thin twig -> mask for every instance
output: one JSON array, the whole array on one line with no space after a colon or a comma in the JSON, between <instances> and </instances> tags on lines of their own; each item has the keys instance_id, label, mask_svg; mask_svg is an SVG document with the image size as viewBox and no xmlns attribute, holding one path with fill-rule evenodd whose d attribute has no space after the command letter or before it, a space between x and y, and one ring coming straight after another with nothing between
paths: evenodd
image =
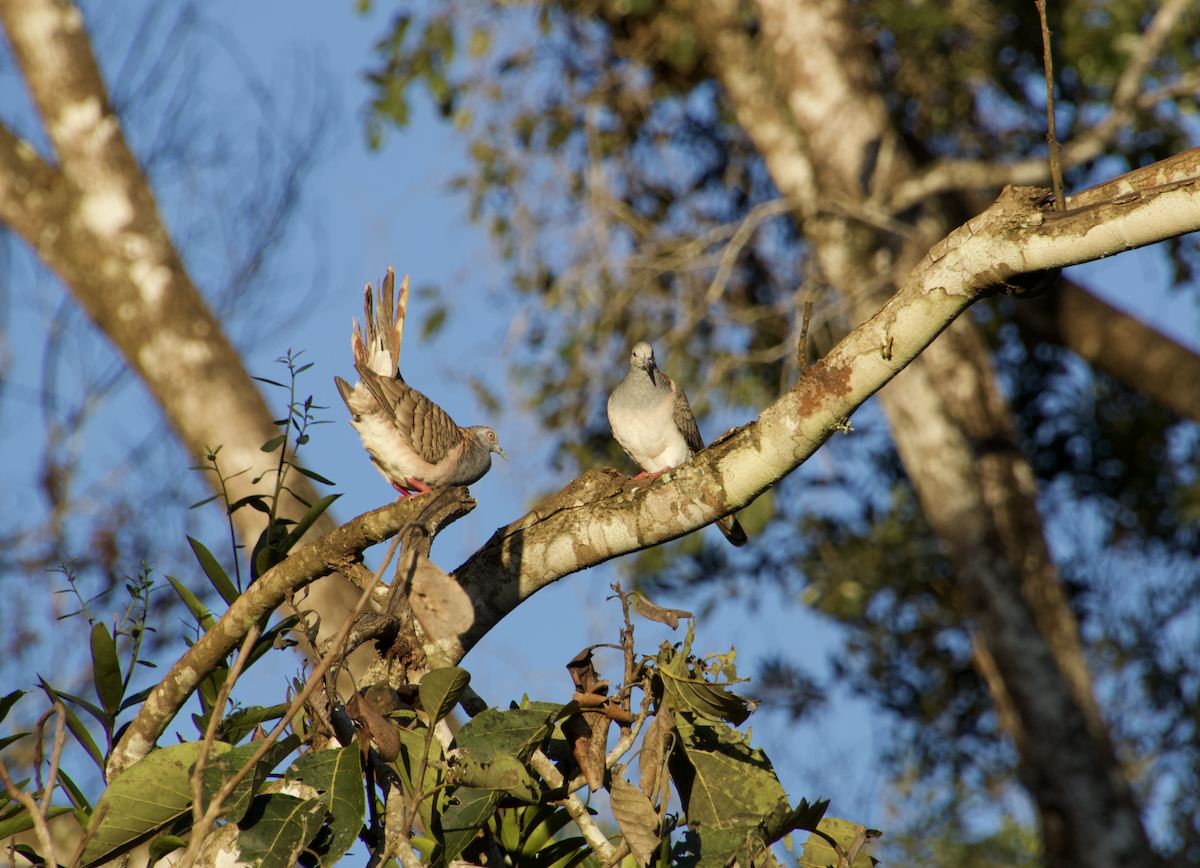
<instances>
[{"instance_id":1,"label":"thin twig","mask_svg":"<svg viewBox=\"0 0 1200 868\"><path fill-rule=\"evenodd\" d=\"M43 790L41 810L44 814L49 811L51 798L56 785L57 775L62 753L65 743L65 709L61 702L56 700L53 707L53 713L57 714L54 745L51 758L50 771Z\"/></svg>"},{"instance_id":2,"label":"thin twig","mask_svg":"<svg viewBox=\"0 0 1200 868\"><path fill-rule=\"evenodd\" d=\"M805 300L804 305L803 320L798 342L797 362L801 372L808 366L807 359L807 342L811 316L814 305L812 300Z\"/></svg>"},{"instance_id":3,"label":"thin twig","mask_svg":"<svg viewBox=\"0 0 1200 868\"><path fill-rule=\"evenodd\" d=\"M8 795L22 804L30 814L34 824L35 832L42 849L41 854L47 865L57 865L56 851L49 830L45 814L41 810L33 796L29 792L17 789L13 783L2 758L0 758L0 780L3 784Z\"/></svg>"},{"instance_id":4,"label":"thin twig","mask_svg":"<svg viewBox=\"0 0 1200 868\"><path fill-rule=\"evenodd\" d=\"M261 624L255 624L249 630L237 657L218 694L216 701L210 711L209 720L191 779L191 786L193 806L193 823L198 825L202 820L204 812L202 801L203 795L203 776L217 729L223 716L223 712L232 690L243 669L252 647L261 635Z\"/></svg>"},{"instance_id":5,"label":"thin twig","mask_svg":"<svg viewBox=\"0 0 1200 868\"><path fill-rule=\"evenodd\" d=\"M834 842L838 857L838 868L851 868L859 852L868 839L867 830L865 826L859 824L856 828L856 834L849 847L844 851ZM1042 0L1037 0L1040 4Z\"/></svg>"},{"instance_id":6,"label":"thin twig","mask_svg":"<svg viewBox=\"0 0 1200 868\"><path fill-rule=\"evenodd\" d=\"M111 808L111 804L100 804L92 815L91 819L78 843L71 860L68 864L69 868L74 868L79 862L89 843L98 831L105 817Z\"/></svg>"},{"instance_id":7,"label":"thin twig","mask_svg":"<svg viewBox=\"0 0 1200 868\"><path fill-rule=\"evenodd\" d=\"M1054 200L1054 211L1065 211L1065 205L1062 176L1062 169L1059 158L1059 147L1056 136L1052 55L1050 41L1050 33L1047 22L1045 0L1035 0L1040 20L1043 45L1044 65L1047 93L1047 116L1048 126L1047 139L1049 146L1049 158Z\"/></svg>"},{"instance_id":8,"label":"thin twig","mask_svg":"<svg viewBox=\"0 0 1200 868\"><path fill-rule=\"evenodd\" d=\"M590 816L586 807L576 795L569 795L560 802L575 822L588 844L604 864L610 862L617 851ZM530 760L530 767L541 776L551 788L563 787L564 779L553 763L542 751L538 749Z\"/></svg>"}]
</instances>

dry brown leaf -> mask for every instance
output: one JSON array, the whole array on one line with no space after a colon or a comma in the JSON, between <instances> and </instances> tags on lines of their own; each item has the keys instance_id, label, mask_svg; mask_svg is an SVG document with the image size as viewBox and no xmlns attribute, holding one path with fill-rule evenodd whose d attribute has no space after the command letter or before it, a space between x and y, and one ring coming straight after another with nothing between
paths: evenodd
<instances>
[{"instance_id":1,"label":"dry brown leaf","mask_svg":"<svg viewBox=\"0 0 1200 868\"><path fill-rule=\"evenodd\" d=\"M428 638L434 641L456 637L464 633L473 625L475 618L474 608L469 597L459 584L418 551L416 567L412 577L409 599L413 613Z\"/></svg>"},{"instance_id":2,"label":"dry brown leaf","mask_svg":"<svg viewBox=\"0 0 1200 868\"><path fill-rule=\"evenodd\" d=\"M614 775L611 783L610 806L615 819L640 868L646 868L654 853L661 843L658 832L658 818L650 800L642 790L629 783L620 775Z\"/></svg>"},{"instance_id":3,"label":"dry brown leaf","mask_svg":"<svg viewBox=\"0 0 1200 868\"><path fill-rule=\"evenodd\" d=\"M646 726L643 734L642 749L638 756L641 789L651 798L657 787L659 770L661 766L665 741L673 725L664 706L660 706L658 713Z\"/></svg>"},{"instance_id":4,"label":"dry brown leaf","mask_svg":"<svg viewBox=\"0 0 1200 868\"><path fill-rule=\"evenodd\" d=\"M361 748L364 742L362 734L367 733L381 759L388 763L394 761L398 755L400 747L400 738L397 726L387 718L367 699L360 695L354 695L346 704L346 712L358 726L356 732Z\"/></svg>"},{"instance_id":5,"label":"dry brown leaf","mask_svg":"<svg viewBox=\"0 0 1200 868\"><path fill-rule=\"evenodd\" d=\"M662 608L651 602L639 592L636 598L636 607L638 612L647 619L666 624L673 630L678 628L680 618L694 618L693 614L683 610Z\"/></svg>"}]
</instances>

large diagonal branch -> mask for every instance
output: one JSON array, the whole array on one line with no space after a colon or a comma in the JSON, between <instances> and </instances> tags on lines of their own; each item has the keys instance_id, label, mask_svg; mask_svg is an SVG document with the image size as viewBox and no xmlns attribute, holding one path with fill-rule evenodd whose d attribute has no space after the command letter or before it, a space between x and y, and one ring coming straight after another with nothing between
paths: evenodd
<instances>
[{"instance_id":1,"label":"large diagonal branch","mask_svg":"<svg viewBox=\"0 0 1200 868\"><path fill-rule=\"evenodd\" d=\"M453 574L472 599L476 622L462 635L442 643L449 660L457 661L518 604L555 580L614 558L683 536L743 507L797 468L867 399L899 373L973 302L1020 274L1080 263L1200 229L1200 193L1192 186L1114 206L1099 225L1086 215L1073 222L1070 216L1046 233L1042 212L1033 204L1041 195L1010 189L991 209L954 231L917 266L903 288L876 314L853 331L754 422L717 443L680 468L643 487L632 487L614 471L588 473L517 521L500 530ZM1190 152L1200 178L1200 151Z\"/></svg>"},{"instance_id":2,"label":"large diagonal branch","mask_svg":"<svg viewBox=\"0 0 1200 868\"><path fill-rule=\"evenodd\" d=\"M0 126L0 220L22 236L43 262L55 273L141 378L196 461L202 464L208 448L222 447L222 468L227 472L249 471L228 480L232 499L271 491L275 456L259 448L279 433L264 399L188 275L157 210L154 195L124 137L93 56L79 9L65 0L0 0L0 19L58 161L41 159L32 146ZM332 580L319 589L322 609L348 611L356 596L344 580ZM246 508L233 514L244 539L254 541L265 524L261 513ZM310 503L318 498L308 481L294 474L289 487ZM280 515L299 518L306 508L285 492ZM315 530L328 533L335 523L323 516Z\"/></svg>"},{"instance_id":3,"label":"large diagonal branch","mask_svg":"<svg viewBox=\"0 0 1200 868\"><path fill-rule=\"evenodd\" d=\"M293 593L322 578L360 563L363 550L396 535L415 522L448 524L475 508L474 501L462 487L448 490L436 498L405 499L360 516L297 551L256 580L229 607L213 627L189 648L148 696L109 757L106 773L109 781L147 754L199 685L212 673L226 664L228 656L240 646L252 626L260 624ZM335 634L344 625L344 618L326 627Z\"/></svg>"}]
</instances>

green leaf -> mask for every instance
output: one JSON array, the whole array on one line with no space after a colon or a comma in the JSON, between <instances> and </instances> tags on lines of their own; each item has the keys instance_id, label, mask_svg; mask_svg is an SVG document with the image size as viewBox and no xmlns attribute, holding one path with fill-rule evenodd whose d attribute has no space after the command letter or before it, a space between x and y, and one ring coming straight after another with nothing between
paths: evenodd
<instances>
[{"instance_id":1,"label":"green leaf","mask_svg":"<svg viewBox=\"0 0 1200 868\"><path fill-rule=\"evenodd\" d=\"M496 809L502 796L500 791L474 789L466 787L456 787L450 791L449 796L453 803L446 807L441 816L444 850L443 857L446 864L456 859L471 842Z\"/></svg>"},{"instance_id":2,"label":"green leaf","mask_svg":"<svg viewBox=\"0 0 1200 868\"><path fill-rule=\"evenodd\" d=\"M30 735L29 731L16 733L2 738L0 738L0 751L17 741Z\"/></svg>"},{"instance_id":3,"label":"green leaf","mask_svg":"<svg viewBox=\"0 0 1200 868\"><path fill-rule=\"evenodd\" d=\"M816 829L812 831L798 859L798 865L808 868L824 868L838 865L838 856L830 840L835 841L845 851L857 835L857 824L846 820L831 818L821 819ZM864 851L865 847L860 849L853 862L851 868L871 868L877 860Z\"/></svg>"},{"instance_id":4,"label":"green leaf","mask_svg":"<svg viewBox=\"0 0 1200 868\"><path fill-rule=\"evenodd\" d=\"M25 811L7 820L0 821L0 839L4 839L33 828L34 824L33 817ZM73 809L63 806L51 807L47 813L47 819L51 819L65 813L69 813Z\"/></svg>"},{"instance_id":5,"label":"green leaf","mask_svg":"<svg viewBox=\"0 0 1200 868\"><path fill-rule=\"evenodd\" d=\"M277 742L266 753L252 772L244 777L225 800L226 811L221 817L231 822L239 822L246 814L254 797L265 781L267 776L282 760L300 745L300 738L294 734ZM208 804L219 791L226 781L232 778L253 756L262 745L256 741L227 751L220 757L210 762L205 768L202 782L204 803ZM194 766L188 773L194 773Z\"/></svg>"},{"instance_id":6,"label":"green leaf","mask_svg":"<svg viewBox=\"0 0 1200 868\"><path fill-rule=\"evenodd\" d=\"M279 435L270 439L260 447L262 452L267 453L274 452L282 446L286 440L285 435Z\"/></svg>"},{"instance_id":7,"label":"green leaf","mask_svg":"<svg viewBox=\"0 0 1200 868\"><path fill-rule=\"evenodd\" d=\"M65 701L63 705L66 717L66 724L68 729L97 765L103 774L105 770L104 757L89 733L77 716ZM43 679L39 678L39 685L54 702L67 695L58 693ZM100 709L95 709L96 713L100 713Z\"/></svg>"},{"instance_id":8,"label":"green leaf","mask_svg":"<svg viewBox=\"0 0 1200 868\"><path fill-rule=\"evenodd\" d=\"M311 507L300 521L285 538L280 547L283 553L288 553L300 540L307 532L312 525L341 495L335 494L324 497Z\"/></svg>"},{"instance_id":9,"label":"green leaf","mask_svg":"<svg viewBox=\"0 0 1200 868\"><path fill-rule=\"evenodd\" d=\"M204 545L188 535L188 540L196 557L209 580L227 605L232 605L239 595L238 591L217 560Z\"/></svg>"},{"instance_id":10,"label":"green leaf","mask_svg":"<svg viewBox=\"0 0 1200 868\"><path fill-rule=\"evenodd\" d=\"M299 616L291 615L283 619L264 633L252 647L248 658L243 667L243 673L256 663L268 652L274 648L276 640L280 635L294 628L300 621Z\"/></svg>"},{"instance_id":11,"label":"green leaf","mask_svg":"<svg viewBox=\"0 0 1200 868\"><path fill-rule=\"evenodd\" d=\"M487 709L468 721L456 735L454 744L469 751L476 760L483 763L492 762L494 751L501 750L516 756L523 762L528 762L535 750L541 748L553 732L555 715L544 710L543 709Z\"/></svg>"},{"instance_id":12,"label":"green leaf","mask_svg":"<svg viewBox=\"0 0 1200 868\"><path fill-rule=\"evenodd\" d=\"M798 829L813 831L817 829L830 803L826 800L819 800L811 805L803 798L795 810L789 810L786 802L781 802L772 813L764 817L760 827L766 841L773 843L791 832Z\"/></svg>"},{"instance_id":13,"label":"green leaf","mask_svg":"<svg viewBox=\"0 0 1200 868\"><path fill-rule=\"evenodd\" d=\"M544 848L561 829L571 822L571 817L565 808L546 805L536 809L527 809L523 820L525 829L520 852L523 857L530 857Z\"/></svg>"},{"instance_id":14,"label":"green leaf","mask_svg":"<svg viewBox=\"0 0 1200 868\"><path fill-rule=\"evenodd\" d=\"M178 849L186 847L189 844L187 840L172 835L164 834L155 839L151 844L150 849L150 864L152 865L170 853Z\"/></svg>"},{"instance_id":15,"label":"green leaf","mask_svg":"<svg viewBox=\"0 0 1200 868\"><path fill-rule=\"evenodd\" d=\"M267 505L265 496L260 494L253 494L245 497L231 504L228 511L232 513L243 507L248 505L260 512L270 515L270 507Z\"/></svg>"},{"instance_id":16,"label":"green leaf","mask_svg":"<svg viewBox=\"0 0 1200 868\"><path fill-rule=\"evenodd\" d=\"M444 781L445 757L440 742L433 737L429 743L424 777L420 784L422 792L433 796L426 795L418 805L418 811L424 828L428 830L436 827L438 818L446 799L446 792L436 790ZM426 748L424 727L414 730L401 728L397 730L400 738L401 748L395 765L410 793L417 789L416 778L422 753Z\"/></svg>"},{"instance_id":17,"label":"green leaf","mask_svg":"<svg viewBox=\"0 0 1200 868\"><path fill-rule=\"evenodd\" d=\"M293 468L298 472L307 477L323 484L330 485L337 484L314 472L297 465L293 465Z\"/></svg>"},{"instance_id":18,"label":"green leaf","mask_svg":"<svg viewBox=\"0 0 1200 868\"><path fill-rule=\"evenodd\" d=\"M464 669L457 667L447 667L428 671L422 678L419 684L419 695L423 708L433 724L445 717L453 708L470 682L470 674Z\"/></svg>"},{"instance_id":19,"label":"green leaf","mask_svg":"<svg viewBox=\"0 0 1200 868\"><path fill-rule=\"evenodd\" d=\"M554 842L540 850L536 854L529 862L529 868L574 868L586 859L593 852L583 837L573 837L560 841Z\"/></svg>"},{"instance_id":20,"label":"green leaf","mask_svg":"<svg viewBox=\"0 0 1200 868\"><path fill-rule=\"evenodd\" d=\"M289 780L301 780L325 794L324 799L326 809L331 816L331 839L320 855L323 864L331 865L341 859L353 844L362 828L367 805L359 747L353 744L345 748L309 752L301 756L286 772L285 778Z\"/></svg>"},{"instance_id":21,"label":"green leaf","mask_svg":"<svg viewBox=\"0 0 1200 868\"><path fill-rule=\"evenodd\" d=\"M288 708L287 703L269 707L255 706L246 708L228 716L221 722L219 731L223 740L232 744L236 744L265 720L272 720L280 718Z\"/></svg>"},{"instance_id":22,"label":"green leaf","mask_svg":"<svg viewBox=\"0 0 1200 868\"><path fill-rule=\"evenodd\" d=\"M480 763L467 752L452 759L452 780L463 786L477 789L498 790L528 804L536 804L540 788L524 764L516 757L506 751L496 750L490 763Z\"/></svg>"},{"instance_id":23,"label":"green leaf","mask_svg":"<svg viewBox=\"0 0 1200 868\"><path fill-rule=\"evenodd\" d=\"M316 835L324 820L325 808L320 798L305 800L282 794L263 794L254 798L249 811L239 824L238 844L242 861L254 863L259 868L292 868L300 854Z\"/></svg>"},{"instance_id":24,"label":"green leaf","mask_svg":"<svg viewBox=\"0 0 1200 868\"><path fill-rule=\"evenodd\" d=\"M694 712L710 717L729 721L738 726L748 718L752 710L748 700L725 689L728 685L687 677L687 661L684 655L676 651L665 642L657 658L664 686L674 702L676 710Z\"/></svg>"},{"instance_id":25,"label":"green leaf","mask_svg":"<svg viewBox=\"0 0 1200 868\"><path fill-rule=\"evenodd\" d=\"M218 495L214 495L197 502L189 506L188 509L195 509L205 505L220 497L219 493ZM196 467L192 470L210 469L212 468L202 468Z\"/></svg>"},{"instance_id":26,"label":"green leaf","mask_svg":"<svg viewBox=\"0 0 1200 868\"><path fill-rule=\"evenodd\" d=\"M11 709L28 691L17 690L8 694L0 699L0 721L3 721Z\"/></svg>"},{"instance_id":27,"label":"green leaf","mask_svg":"<svg viewBox=\"0 0 1200 868\"><path fill-rule=\"evenodd\" d=\"M174 577L166 576L186 606L195 618L202 630L206 632L214 626L215 620L213 616L192 592Z\"/></svg>"},{"instance_id":28,"label":"green leaf","mask_svg":"<svg viewBox=\"0 0 1200 868\"><path fill-rule=\"evenodd\" d=\"M56 695L60 698L68 700L69 702L82 708L103 725L108 725L108 715L103 709L92 703L82 698L63 691L56 691Z\"/></svg>"},{"instance_id":29,"label":"green leaf","mask_svg":"<svg viewBox=\"0 0 1200 868\"><path fill-rule=\"evenodd\" d=\"M93 834L82 855L81 864L91 865L114 858L128 851L158 832L190 810L191 800L189 769L195 764L203 744L198 742L189 742L154 750L125 771L110 784L98 801L89 830ZM214 741L213 752L219 754L227 752L231 746Z\"/></svg>"},{"instance_id":30,"label":"green leaf","mask_svg":"<svg viewBox=\"0 0 1200 868\"><path fill-rule=\"evenodd\" d=\"M743 848L750 847L749 858L741 864L751 864L768 845L762 834L763 821L777 813L780 803L787 809L786 795L765 754L759 749L750 747L741 733L720 722L676 714L680 749L672 751L669 767L690 826L699 831L699 868L721 868Z\"/></svg>"},{"instance_id":31,"label":"green leaf","mask_svg":"<svg viewBox=\"0 0 1200 868\"><path fill-rule=\"evenodd\" d=\"M156 685L152 685L125 698L121 705L120 712L144 701L155 689ZM138 661L139 664L146 665L155 668L152 664L146 661Z\"/></svg>"},{"instance_id":32,"label":"green leaf","mask_svg":"<svg viewBox=\"0 0 1200 868\"><path fill-rule=\"evenodd\" d=\"M119 711L124 689L124 684L120 667L115 641L104 624L97 622L93 627L91 642L94 687L98 698L111 721Z\"/></svg>"},{"instance_id":33,"label":"green leaf","mask_svg":"<svg viewBox=\"0 0 1200 868\"><path fill-rule=\"evenodd\" d=\"M72 804L75 808L80 809L90 815L93 809L90 802L83 793L66 772L60 768L58 774L61 785L66 792Z\"/></svg>"}]
</instances>

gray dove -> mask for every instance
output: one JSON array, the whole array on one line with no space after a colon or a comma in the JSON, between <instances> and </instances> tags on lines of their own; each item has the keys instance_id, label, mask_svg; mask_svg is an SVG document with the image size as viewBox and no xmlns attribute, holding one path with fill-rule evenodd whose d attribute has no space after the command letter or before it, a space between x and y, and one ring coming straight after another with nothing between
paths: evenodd
<instances>
[{"instance_id":1,"label":"gray dove","mask_svg":"<svg viewBox=\"0 0 1200 868\"><path fill-rule=\"evenodd\" d=\"M352 387L339 377L335 377L337 387L351 414L351 421L377 469L401 496L429 492L432 488L474 484L490 470L493 451L508 460L493 429L482 426L459 428L445 411L420 392L405 383L399 371L399 356L408 299L408 277L404 279L394 303L394 272L390 267L378 293L378 310L373 309L371 284L367 284L364 301L365 336L356 319L353 326L352 350L361 382Z\"/></svg>"},{"instance_id":2,"label":"gray dove","mask_svg":"<svg viewBox=\"0 0 1200 868\"><path fill-rule=\"evenodd\" d=\"M687 461L705 447L684 390L657 369L651 344L643 341L633 346L627 375L611 395L608 402L608 416L613 435L628 456L642 471L635 478L658 475ZM749 540L734 514L718 520L717 526L733 546L744 546Z\"/></svg>"}]
</instances>

